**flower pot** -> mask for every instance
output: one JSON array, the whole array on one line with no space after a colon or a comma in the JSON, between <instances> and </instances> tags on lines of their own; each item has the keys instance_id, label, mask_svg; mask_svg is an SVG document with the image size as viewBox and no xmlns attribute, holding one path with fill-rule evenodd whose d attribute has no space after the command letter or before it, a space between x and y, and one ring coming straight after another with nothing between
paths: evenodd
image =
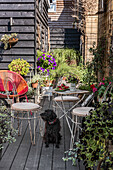
<instances>
[{"instance_id":1,"label":"flower pot","mask_svg":"<svg viewBox=\"0 0 113 170\"><path fill-rule=\"evenodd\" d=\"M76 89L76 84L75 83L71 83L70 86L70 91L75 91Z\"/></svg>"},{"instance_id":2,"label":"flower pot","mask_svg":"<svg viewBox=\"0 0 113 170\"><path fill-rule=\"evenodd\" d=\"M11 38L13 39L9 39L9 45L11 49L11 45L17 42L18 40L18 38L14 39L16 38Z\"/></svg>"},{"instance_id":3,"label":"flower pot","mask_svg":"<svg viewBox=\"0 0 113 170\"><path fill-rule=\"evenodd\" d=\"M32 86L33 88L37 88L38 84L38 82L34 83L32 83Z\"/></svg>"}]
</instances>

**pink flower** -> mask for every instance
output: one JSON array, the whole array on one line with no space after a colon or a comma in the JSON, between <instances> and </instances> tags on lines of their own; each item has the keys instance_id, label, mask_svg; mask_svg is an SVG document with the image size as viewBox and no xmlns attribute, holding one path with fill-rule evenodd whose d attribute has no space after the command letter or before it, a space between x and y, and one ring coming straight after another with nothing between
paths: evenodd
<instances>
[{"instance_id":1,"label":"pink flower","mask_svg":"<svg viewBox=\"0 0 113 170\"><path fill-rule=\"evenodd\" d=\"M108 83L111 84L111 82Z\"/></svg>"},{"instance_id":2,"label":"pink flower","mask_svg":"<svg viewBox=\"0 0 113 170\"><path fill-rule=\"evenodd\" d=\"M103 82L105 79L106 78L103 78Z\"/></svg>"},{"instance_id":3,"label":"pink flower","mask_svg":"<svg viewBox=\"0 0 113 170\"><path fill-rule=\"evenodd\" d=\"M93 93L97 91L97 88L94 87L93 89Z\"/></svg>"},{"instance_id":4,"label":"pink flower","mask_svg":"<svg viewBox=\"0 0 113 170\"><path fill-rule=\"evenodd\" d=\"M101 83L100 81L99 86L104 85L106 84L102 82Z\"/></svg>"}]
</instances>

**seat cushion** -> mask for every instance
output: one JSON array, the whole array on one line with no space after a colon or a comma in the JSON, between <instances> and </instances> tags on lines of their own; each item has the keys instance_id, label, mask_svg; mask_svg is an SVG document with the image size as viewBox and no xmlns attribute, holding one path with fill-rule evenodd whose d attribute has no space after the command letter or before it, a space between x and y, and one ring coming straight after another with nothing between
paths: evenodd
<instances>
[{"instance_id":1,"label":"seat cushion","mask_svg":"<svg viewBox=\"0 0 113 170\"><path fill-rule=\"evenodd\" d=\"M57 101L63 101L61 100L66 101L72 102L80 100L78 97L72 96L64 96L60 97L62 96L58 96L56 97L52 100Z\"/></svg>"},{"instance_id":2,"label":"seat cushion","mask_svg":"<svg viewBox=\"0 0 113 170\"><path fill-rule=\"evenodd\" d=\"M84 117L88 115L89 115L89 111L92 109L95 109L92 107L78 107L74 109L73 108L72 114L75 115Z\"/></svg>"}]
</instances>

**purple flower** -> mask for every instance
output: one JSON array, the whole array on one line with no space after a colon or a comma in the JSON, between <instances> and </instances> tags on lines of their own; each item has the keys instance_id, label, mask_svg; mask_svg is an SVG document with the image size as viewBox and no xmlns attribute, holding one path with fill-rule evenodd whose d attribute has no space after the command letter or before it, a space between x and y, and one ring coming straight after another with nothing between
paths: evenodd
<instances>
[{"instance_id":1,"label":"purple flower","mask_svg":"<svg viewBox=\"0 0 113 170\"><path fill-rule=\"evenodd\" d=\"M46 69L42 69L42 72L46 71L44 70Z\"/></svg>"},{"instance_id":2,"label":"purple flower","mask_svg":"<svg viewBox=\"0 0 113 170\"><path fill-rule=\"evenodd\" d=\"M45 53L46 53L46 51L42 51Z\"/></svg>"},{"instance_id":3,"label":"purple flower","mask_svg":"<svg viewBox=\"0 0 113 170\"><path fill-rule=\"evenodd\" d=\"M55 58L51 58L53 59L54 62L55 60Z\"/></svg>"},{"instance_id":4,"label":"purple flower","mask_svg":"<svg viewBox=\"0 0 113 170\"><path fill-rule=\"evenodd\" d=\"M53 70L55 70L55 67L52 67Z\"/></svg>"},{"instance_id":5,"label":"purple flower","mask_svg":"<svg viewBox=\"0 0 113 170\"><path fill-rule=\"evenodd\" d=\"M48 62L48 65L50 65L50 62Z\"/></svg>"},{"instance_id":6,"label":"purple flower","mask_svg":"<svg viewBox=\"0 0 113 170\"><path fill-rule=\"evenodd\" d=\"M45 60L45 57L43 57L43 60Z\"/></svg>"},{"instance_id":7,"label":"purple flower","mask_svg":"<svg viewBox=\"0 0 113 170\"><path fill-rule=\"evenodd\" d=\"M49 69L47 69L47 72L49 72Z\"/></svg>"},{"instance_id":8,"label":"purple flower","mask_svg":"<svg viewBox=\"0 0 113 170\"><path fill-rule=\"evenodd\" d=\"M40 60L40 56L37 60L39 61Z\"/></svg>"},{"instance_id":9,"label":"purple flower","mask_svg":"<svg viewBox=\"0 0 113 170\"><path fill-rule=\"evenodd\" d=\"M42 70L43 70L42 66L41 69Z\"/></svg>"},{"instance_id":10,"label":"purple flower","mask_svg":"<svg viewBox=\"0 0 113 170\"><path fill-rule=\"evenodd\" d=\"M53 66L57 66L56 62L54 62Z\"/></svg>"},{"instance_id":11,"label":"purple flower","mask_svg":"<svg viewBox=\"0 0 113 170\"><path fill-rule=\"evenodd\" d=\"M41 66L37 66L38 70L40 67Z\"/></svg>"},{"instance_id":12,"label":"purple flower","mask_svg":"<svg viewBox=\"0 0 113 170\"><path fill-rule=\"evenodd\" d=\"M49 62L52 62L50 61L52 60L48 59Z\"/></svg>"},{"instance_id":13,"label":"purple flower","mask_svg":"<svg viewBox=\"0 0 113 170\"><path fill-rule=\"evenodd\" d=\"M49 73L46 74L49 75Z\"/></svg>"},{"instance_id":14,"label":"purple flower","mask_svg":"<svg viewBox=\"0 0 113 170\"><path fill-rule=\"evenodd\" d=\"M41 54L44 56L45 56L45 54Z\"/></svg>"}]
</instances>

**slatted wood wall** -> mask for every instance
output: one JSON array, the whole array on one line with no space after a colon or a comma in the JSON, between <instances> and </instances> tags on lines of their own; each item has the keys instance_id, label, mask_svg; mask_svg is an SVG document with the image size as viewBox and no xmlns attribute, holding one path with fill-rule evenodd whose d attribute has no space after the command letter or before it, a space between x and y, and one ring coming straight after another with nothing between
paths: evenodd
<instances>
[{"instance_id":1,"label":"slatted wood wall","mask_svg":"<svg viewBox=\"0 0 113 170\"><path fill-rule=\"evenodd\" d=\"M73 16L74 14L74 10L73 12L74 6L74 0L56 0L56 12L49 12L48 15L49 19L48 22L50 30L50 49L61 48L67 47L72 48L74 48L78 50L80 47L80 32L75 29L74 24L73 26L75 20Z\"/></svg>"},{"instance_id":2,"label":"slatted wood wall","mask_svg":"<svg viewBox=\"0 0 113 170\"><path fill-rule=\"evenodd\" d=\"M8 64L14 59L18 58L22 58L26 60L31 64L32 64L35 69L36 65L36 50L41 48L39 45L39 40L43 50L47 48L47 39L45 44L44 40L45 42L45 37L43 36L45 29L47 33L47 28L48 22L47 24L48 18L48 13L47 15L48 7L48 0L41 0L41 5L39 11L39 0L0 0L0 39L3 34L15 33L14 32L18 34L18 39L19 39L18 43L14 45L11 49L4 50L3 47L2 43L0 41L0 69L8 69ZM9 24L10 18L11 16L13 19L13 24L10 28ZM42 30L43 31L38 31L38 29L39 23ZM40 41L40 36L42 36L42 38Z\"/></svg>"}]
</instances>

